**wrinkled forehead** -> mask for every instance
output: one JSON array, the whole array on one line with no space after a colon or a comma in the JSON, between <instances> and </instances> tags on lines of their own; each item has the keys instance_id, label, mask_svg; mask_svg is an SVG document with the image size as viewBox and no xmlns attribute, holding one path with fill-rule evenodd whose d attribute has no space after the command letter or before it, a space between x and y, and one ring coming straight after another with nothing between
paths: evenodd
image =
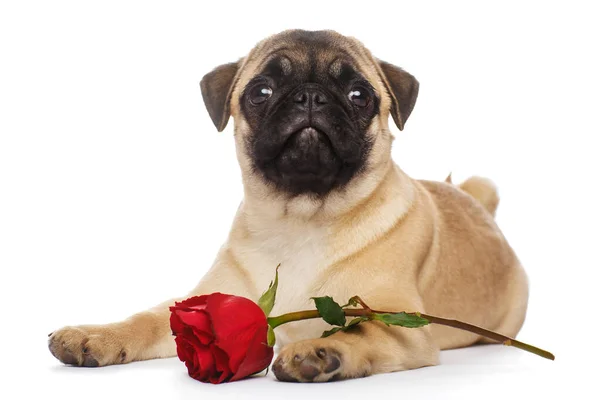
<instances>
[{"instance_id":1,"label":"wrinkled forehead","mask_svg":"<svg viewBox=\"0 0 600 400\"><path fill-rule=\"evenodd\" d=\"M257 57L262 59L256 63L255 72L261 72L268 70L281 69L282 73L308 76L329 75L339 75L344 67L360 70L360 63L364 64L364 60L359 59L360 54L352 50L355 46L346 38L342 36L337 37L326 32L316 32L294 31L281 36L270 38L258 52Z\"/></svg>"},{"instance_id":2,"label":"wrinkled forehead","mask_svg":"<svg viewBox=\"0 0 600 400\"><path fill-rule=\"evenodd\" d=\"M329 79L347 79L357 74L370 81L375 87L379 86L379 75L371 55L361 43L354 39L346 37L331 31L287 31L271 37L258 44L246 58L238 84L243 86L256 75L260 74L293 76L304 81L317 82Z\"/></svg>"}]
</instances>

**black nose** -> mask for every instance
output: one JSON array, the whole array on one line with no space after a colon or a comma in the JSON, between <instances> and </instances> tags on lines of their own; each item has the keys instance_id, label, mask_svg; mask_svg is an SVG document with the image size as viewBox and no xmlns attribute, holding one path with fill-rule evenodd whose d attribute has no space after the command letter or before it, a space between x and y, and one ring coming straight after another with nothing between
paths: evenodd
<instances>
[{"instance_id":1,"label":"black nose","mask_svg":"<svg viewBox=\"0 0 600 400\"><path fill-rule=\"evenodd\" d=\"M293 101L300 107L308 111L318 109L323 105L327 104L329 100L327 95L322 91L316 88L304 88L293 95Z\"/></svg>"}]
</instances>

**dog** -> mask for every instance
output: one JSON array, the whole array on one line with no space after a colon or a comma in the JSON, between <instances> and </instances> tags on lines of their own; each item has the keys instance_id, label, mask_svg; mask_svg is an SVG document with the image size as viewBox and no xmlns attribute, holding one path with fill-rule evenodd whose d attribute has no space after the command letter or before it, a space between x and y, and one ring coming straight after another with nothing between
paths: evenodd
<instances>
[{"instance_id":1,"label":"dog","mask_svg":"<svg viewBox=\"0 0 600 400\"><path fill-rule=\"evenodd\" d=\"M374 57L358 40L330 31L288 30L265 39L239 61L219 66L201 79L201 91L208 112L218 131L222 131L233 116L236 151L243 179L244 195L226 243L222 246L210 270L186 297L220 291L257 300L274 276L274 269L279 263L279 293L271 316L313 307L310 297L328 295L342 301L359 294L373 309L416 311L462 320L515 337L525 320L528 296L527 277L519 261L493 219L499 198L495 187L489 180L475 176L462 184L417 180L406 175L391 158L392 135L388 123L390 114L399 131L403 129L418 97L419 83L409 72ZM417 329L390 327L372 320L347 331L319 338L329 326L319 319L284 325L275 331L280 352L271 369L281 381L322 382L437 365L440 351L487 341L475 334L435 325ZM177 354L169 325L169 307L177 298L113 324L66 327L54 332L49 339L50 352L61 362L75 366L96 367L171 356Z\"/></svg>"}]
</instances>

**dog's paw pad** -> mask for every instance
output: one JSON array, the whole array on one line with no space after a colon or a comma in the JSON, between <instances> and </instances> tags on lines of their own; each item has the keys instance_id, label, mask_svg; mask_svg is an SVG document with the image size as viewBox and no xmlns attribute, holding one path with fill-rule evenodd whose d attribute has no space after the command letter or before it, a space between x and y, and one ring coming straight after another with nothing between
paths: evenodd
<instances>
[{"instance_id":1,"label":"dog's paw pad","mask_svg":"<svg viewBox=\"0 0 600 400\"><path fill-rule=\"evenodd\" d=\"M323 382L333 380L337 380L341 378L342 357L338 351L330 347L323 346L319 347L300 342L286 346L282 351L273 365L272 370L278 380L289 382Z\"/></svg>"}]
</instances>

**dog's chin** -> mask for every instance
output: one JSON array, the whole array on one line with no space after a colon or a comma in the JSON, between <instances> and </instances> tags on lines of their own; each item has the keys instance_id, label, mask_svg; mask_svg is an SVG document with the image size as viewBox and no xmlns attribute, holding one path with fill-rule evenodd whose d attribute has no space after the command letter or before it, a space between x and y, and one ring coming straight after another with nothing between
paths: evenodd
<instances>
[{"instance_id":1,"label":"dog's chin","mask_svg":"<svg viewBox=\"0 0 600 400\"><path fill-rule=\"evenodd\" d=\"M271 161L259 167L266 179L272 183L279 189L294 195L307 194L324 195L336 186L338 180L338 176L343 164L327 134L310 127L301 129L290 136L283 145L278 155Z\"/></svg>"}]
</instances>

